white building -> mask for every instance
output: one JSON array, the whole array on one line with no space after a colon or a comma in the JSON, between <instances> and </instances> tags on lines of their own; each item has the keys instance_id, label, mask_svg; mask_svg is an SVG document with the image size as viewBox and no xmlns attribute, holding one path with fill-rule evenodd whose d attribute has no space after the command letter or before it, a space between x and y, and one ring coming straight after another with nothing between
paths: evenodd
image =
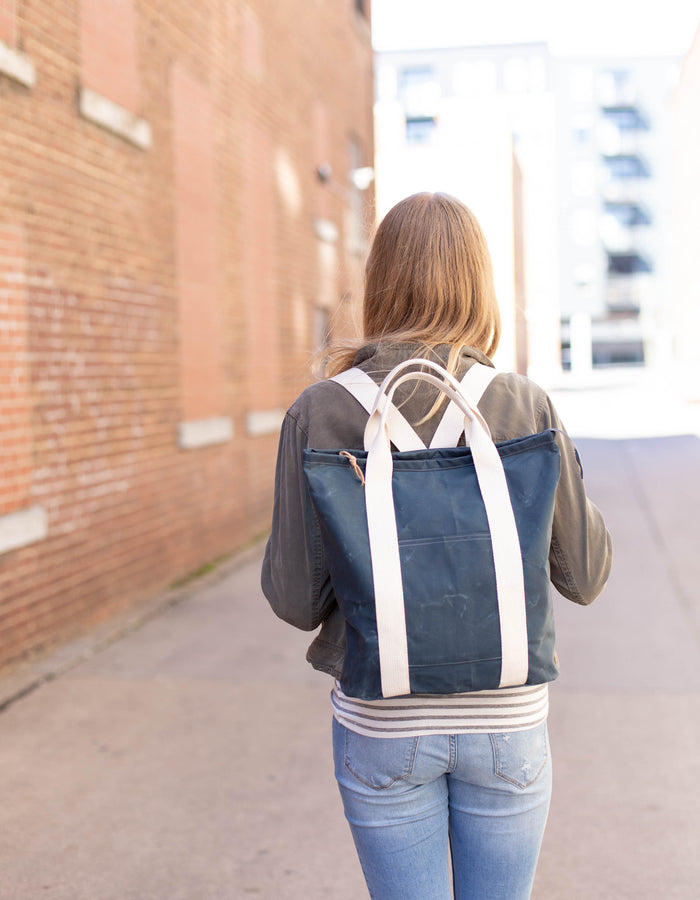
<instances>
[{"instance_id":1,"label":"white building","mask_svg":"<svg viewBox=\"0 0 700 900\"><path fill-rule=\"evenodd\" d=\"M375 124L378 213L382 215L400 198L420 190L443 190L462 198L478 217L489 241L504 321L504 335L497 364L517 368L546 383L563 366L585 371L595 364L636 363L659 356L666 346L657 313L665 292L667 181L665 117L676 60L565 60L552 58L546 44L532 44L385 52L377 54Z\"/></svg>"},{"instance_id":2,"label":"white building","mask_svg":"<svg viewBox=\"0 0 700 900\"><path fill-rule=\"evenodd\" d=\"M684 61L678 85L673 97L671 134L673 161L672 174L671 282L670 301L664 315L664 324L670 328L674 360L685 374L684 380L696 401L700 387L700 271L698 256L700 245L700 109L700 30L699 26L692 46Z\"/></svg>"},{"instance_id":3,"label":"white building","mask_svg":"<svg viewBox=\"0 0 700 900\"><path fill-rule=\"evenodd\" d=\"M669 221L669 104L678 69L678 60L666 58L553 60L554 82L557 98L557 134L560 283L559 288L563 329L564 362L578 369L590 365L655 363L667 355L669 347L661 313L668 295Z\"/></svg>"}]
</instances>

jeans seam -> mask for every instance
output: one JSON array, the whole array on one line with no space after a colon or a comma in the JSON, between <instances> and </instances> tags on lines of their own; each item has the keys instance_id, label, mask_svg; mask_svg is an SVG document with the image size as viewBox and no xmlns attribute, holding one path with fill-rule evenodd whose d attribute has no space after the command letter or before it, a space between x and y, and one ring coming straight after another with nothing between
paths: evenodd
<instances>
[{"instance_id":1,"label":"jeans seam","mask_svg":"<svg viewBox=\"0 0 700 900\"><path fill-rule=\"evenodd\" d=\"M452 774L456 769L458 760L457 759L457 740L455 735L449 735L449 756L447 770L447 774Z\"/></svg>"}]
</instances>

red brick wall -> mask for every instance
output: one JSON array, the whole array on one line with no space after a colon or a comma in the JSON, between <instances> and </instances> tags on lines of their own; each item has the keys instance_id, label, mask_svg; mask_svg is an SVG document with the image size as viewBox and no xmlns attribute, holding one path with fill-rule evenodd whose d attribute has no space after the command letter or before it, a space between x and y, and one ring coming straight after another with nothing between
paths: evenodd
<instances>
[{"instance_id":1,"label":"red brick wall","mask_svg":"<svg viewBox=\"0 0 700 900\"><path fill-rule=\"evenodd\" d=\"M8 46L13 47L15 43L15 12L16 0L0 0L0 39Z\"/></svg>"},{"instance_id":2,"label":"red brick wall","mask_svg":"<svg viewBox=\"0 0 700 900\"><path fill-rule=\"evenodd\" d=\"M174 187L180 359L183 417L188 421L222 414L224 410L221 347L220 304L218 271L219 243L213 105L209 88L178 65L172 67L173 148L175 183Z\"/></svg>"},{"instance_id":3,"label":"red brick wall","mask_svg":"<svg viewBox=\"0 0 700 900\"><path fill-rule=\"evenodd\" d=\"M253 122L246 122L243 129L244 167L247 175L242 194L243 206L243 217L247 224L243 287L244 306L247 316L246 343L247 395L253 409L264 409L277 406L280 400L280 381L281 363L280 330L270 330L267 323L279 319L278 279L283 279L283 273L276 270L275 247L275 208L274 185L269 176L272 169L272 139L267 130Z\"/></svg>"},{"instance_id":4,"label":"red brick wall","mask_svg":"<svg viewBox=\"0 0 700 900\"><path fill-rule=\"evenodd\" d=\"M139 90L136 39L136 20L133 0L80 0L81 41L80 45L81 63L81 81L83 85L107 97L133 113L137 113L139 105Z\"/></svg>"},{"instance_id":5,"label":"red brick wall","mask_svg":"<svg viewBox=\"0 0 700 900\"><path fill-rule=\"evenodd\" d=\"M0 5L0 38L21 48L35 66L36 84L29 88L0 73L0 303L0 516L41 506L49 521L46 537L0 554L0 668L66 639L122 608L136 604L185 574L259 536L268 527L277 435L248 435L249 414L284 409L310 377L314 311L323 298L321 253L313 222L320 215L339 229L332 272L325 271L333 305L342 307L341 323L347 323L363 259L346 247L348 141L353 134L360 139L366 166L372 163L372 85L369 28L351 0L312 3L221 0L155 2L151 0L37 0L33 4ZM152 143L146 150L78 114L77 90L88 86L150 124ZM177 430L183 422L214 416L231 420L234 439L196 449L180 449ZM332 165L335 184L321 185L314 170L321 161ZM323 148L319 149L318 110L323 109Z\"/></svg>"},{"instance_id":6,"label":"red brick wall","mask_svg":"<svg viewBox=\"0 0 700 900\"><path fill-rule=\"evenodd\" d=\"M0 421L2 425L2 441L0 445L0 516L21 509L28 499L31 482L31 421L28 352L25 242L23 229L0 224Z\"/></svg>"}]
</instances>

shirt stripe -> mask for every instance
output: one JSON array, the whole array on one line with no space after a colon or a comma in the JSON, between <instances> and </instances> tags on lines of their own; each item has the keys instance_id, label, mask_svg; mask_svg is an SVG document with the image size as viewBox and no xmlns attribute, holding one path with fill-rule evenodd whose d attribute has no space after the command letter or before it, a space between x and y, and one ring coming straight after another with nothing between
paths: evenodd
<instances>
[{"instance_id":1,"label":"shirt stripe","mask_svg":"<svg viewBox=\"0 0 700 900\"><path fill-rule=\"evenodd\" d=\"M335 718L348 729L367 736L394 737L434 734L501 733L523 730L537 726L547 718L549 702L548 684L451 695L414 695L398 698L374 700L363 700L345 695L337 680L331 692L331 701Z\"/></svg>"}]
</instances>

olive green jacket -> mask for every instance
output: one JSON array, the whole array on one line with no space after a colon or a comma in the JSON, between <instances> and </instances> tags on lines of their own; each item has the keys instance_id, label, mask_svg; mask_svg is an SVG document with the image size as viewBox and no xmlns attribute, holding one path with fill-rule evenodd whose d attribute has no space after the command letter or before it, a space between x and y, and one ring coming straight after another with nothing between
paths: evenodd
<instances>
[{"instance_id":1,"label":"olive green jacket","mask_svg":"<svg viewBox=\"0 0 700 900\"><path fill-rule=\"evenodd\" d=\"M309 648L306 659L316 668L340 677L345 647L344 621L333 592L317 517L311 503L302 468L303 449L362 449L367 412L344 387L333 381L322 381L308 387L289 409L282 425L277 463L272 528L262 567L262 589L276 614L296 627L310 631L322 626ZM587 497L577 453L570 440L563 437L558 441L561 453L561 474L557 490L549 561L551 581L562 595L583 605L592 602L605 587L612 563L612 543L601 513ZM490 384L478 405L496 442L563 427L547 394L525 376L501 372ZM394 400L427 446L441 417L441 411L420 424L435 402L437 391L422 382L416 387L402 386ZM406 344L376 344L363 347L354 362L379 382L398 362L426 354L419 346ZM459 379L475 361L491 366L491 361L477 349L463 349L456 374ZM449 347L435 350L432 356L445 364Z\"/></svg>"}]
</instances>

